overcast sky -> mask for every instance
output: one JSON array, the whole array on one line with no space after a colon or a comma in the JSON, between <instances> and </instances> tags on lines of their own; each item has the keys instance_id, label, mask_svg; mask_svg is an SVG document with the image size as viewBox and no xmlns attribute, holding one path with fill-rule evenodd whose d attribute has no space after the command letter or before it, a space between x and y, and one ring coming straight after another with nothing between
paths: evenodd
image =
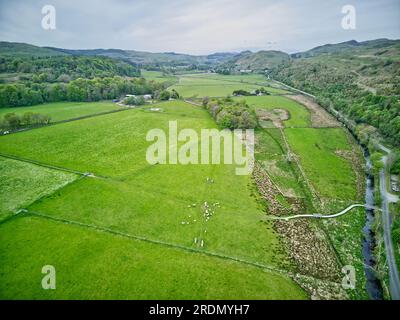
<instances>
[{"instance_id":1,"label":"overcast sky","mask_svg":"<svg viewBox=\"0 0 400 320\"><path fill-rule=\"evenodd\" d=\"M206 54L216 52L271 49L285 51L291 53L308 49L322 44L339 42L355 39L359 41L385 37L393 39L400 39L400 0L282 0L278 1L264 0L95 0L0 0L0 40L29 43L42 46L53 46L74 49L115 48L157 52L171 51L194 54ZM349 4L356 8L356 30L345 30L341 28L342 7ZM54 5L56 12L56 30L44 30L41 25L43 5Z\"/></svg>"}]
</instances>

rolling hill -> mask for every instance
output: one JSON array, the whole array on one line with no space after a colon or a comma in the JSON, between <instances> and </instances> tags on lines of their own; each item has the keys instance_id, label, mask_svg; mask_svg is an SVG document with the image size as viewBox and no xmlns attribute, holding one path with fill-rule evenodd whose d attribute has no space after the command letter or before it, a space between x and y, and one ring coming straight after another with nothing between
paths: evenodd
<instances>
[{"instance_id":1,"label":"rolling hill","mask_svg":"<svg viewBox=\"0 0 400 320\"><path fill-rule=\"evenodd\" d=\"M2 41L0 44L0 55L19 57L30 56L36 57L63 56L67 55L78 56L104 56L112 58L126 60L132 63L142 65L169 66L180 66L197 65L212 66L224 62L237 55L237 53L231 53L227 52L210 54L211 55L193 55L171 52L155 53L131 50L111 49L98 49L76 50L51 47L41 47L23 43L8 42Z\"/></svg>"},{"instance_id":2,"label":"rolling hill","mask_svg":"<svg viewBox=\"0 0 400 320\"><path fill-rule=\"evenodd\" d=\"M400 92L400 40L377 39L363 42L351 41L337 44L321 46L302 53L293 54L290 62L284 66L278 67L272 71L271 76L275 79L315 95L319 103L327 109L333 108L341 112L354 121L360 130L366 125L376 127L382 135L398 146L400 139L400 104L399 100Z\"/></svg>"},{"instance_id":3,"label":"rolling hill","mask_svg":"<svg viewBox=\"0 0 400 320\"><path fill-rule=\"evenodd\" d=\"M197 65L201 64L208 65L213 65L225 61L235 55L235 53L217 53L209 55L198 56L171 52L155 53L131 50L109 49L78 50L76 50L53 48L48 47L50 50L73 55L82 55L91 56L96 55L107 56L113 58L126 59L133 63L143 65L177 66L188 65Z\"/></svg>"},{"instance_id":4,"label":"rolling hill","mask_svg":"<svg viewBox=\"0 0 400 320\"><path fill-rule=\"evenodd\" d=\"M290 56L286 53L279 51L261 51L254 53L250 51L244 51L238 55L234 56L226 62L222 64L217 68L220 70L224 70L230 72L238 72L241 70L251 70L254 72L261 72L268 69L273 69L280 65L288 63L290 60Z\"/></svg>"},{"instance_id":5,"label":"rolling hill","mask_svg":"<svg viewBox=\"0 0 400 320\"><path fill-rule=\"evenodd\" d=\"M23 57L30 56L37 57L60 56L67 54L60 51L53 50L49 48L45 48L32 45L23 43L19 43L11 42L0 41L0 55L3 55L17 57Z\"/></svg>"}]
</instances>

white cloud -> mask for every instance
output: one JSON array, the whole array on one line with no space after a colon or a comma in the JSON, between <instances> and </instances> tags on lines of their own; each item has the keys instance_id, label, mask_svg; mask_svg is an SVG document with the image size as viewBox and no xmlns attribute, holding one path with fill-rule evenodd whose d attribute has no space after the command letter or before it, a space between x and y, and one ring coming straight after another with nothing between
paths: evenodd
<instances>
[{"instance_id":1,"label":"white cloud","mask_svg":"<svg viewBox=\"0 0 400 320\"><path fill-rule=\"evenodd\" d=\"M71 48L117 48L150 51L172 51L199 54L223 51L273 49L291 51L307 49L313 46L331 42L345 41L354 38L361 40L380 37L399 38L400 4L397 0L380 0L378 8L373 0L354 0L359 16L359 25L356 31L346 32L340 28L341 6L349 1L344 0L330 1L309 0L297 1L248 0L244 1L230 0L168 0L87 0L83 1L41 0L36 1L22 0L7 1L0 0L0 36L2 40L26 42L41 45ZM46 4L55 5L57 12L57 31L45 31L40 27L41 7Z\"/></svg>"}]
</instances>

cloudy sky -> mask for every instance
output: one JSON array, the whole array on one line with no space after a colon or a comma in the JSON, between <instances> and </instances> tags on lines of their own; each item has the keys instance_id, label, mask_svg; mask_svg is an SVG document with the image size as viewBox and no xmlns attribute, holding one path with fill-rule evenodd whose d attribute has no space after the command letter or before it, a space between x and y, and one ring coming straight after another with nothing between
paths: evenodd
<instances>
[{"instance_id":1,"label":"cloudy sky","mask_svg":"<svg viewBox=\"0 0 400 320\"><path fill-rule=\"evenodd\" d=\"M42 46L53 46L74 49L115 48L159 52L167 52L171 51L194 54L206 54L216 52L269 49L282 50L290 53L309 49L318 45L333 43L355 39L360 41L384 37L394 39L400 39L400 0L263 0L66 0L0 0L0 40L29 43ZM344 5L353 5L356 9L356 30L345 30L340 26L344 15L341 11ZM41 22L43 17L42 10L43 5L53 5L56 10L56 30L43 30Z\"/></svg>"}]
</instances>

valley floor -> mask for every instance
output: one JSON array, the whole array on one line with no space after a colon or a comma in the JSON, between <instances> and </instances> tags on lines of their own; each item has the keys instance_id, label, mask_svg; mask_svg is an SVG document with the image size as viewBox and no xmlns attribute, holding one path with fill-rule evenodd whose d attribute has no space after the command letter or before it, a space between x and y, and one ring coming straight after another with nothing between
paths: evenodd
<instances>
[{"instance_id":1,"label":"valley floor","mask_svg":"<svg viewBox=\"0 0 400 320\"><path fill-rule=\"evenodd\" d=\"M234 165L149 165L146 160L146 150L151 143L146 141L146 133L155 127L168 131L168 121L177 119L179 129L217 128L204 108L181 101L172 101L35 129L0 137L0 197L2 201L0 208L0 298L5 299L295 299L320 298L366 298L361 239L364 216L363 209L327 222L315 221L272 222L264 218L270 214L321 212L327 214L338 211L363 198L362 156L349 135L338 125L314 123L313 110L285 96L288 92L251 76L245 78L205 75L181 76L174 88L186 98L196 99L205 96L224 96L239 88L249 90L263 86L270 92L270 96L243 98L262 115L280 108L289 114L288 119L266 122L256 133L256 169L253 176L236 176ZM346 293L341 288L341 267L352 264L356 269L357 289ZM55 117L71 118L93 107L88 104L70 105L60 114L62 104L47 106ZM57 290L42 290L41 285L43 265L53 265L57 272ZM214 214L207 220L204 215L205 203L212 207ZM109 110L114 108L103 102L98 108ZM152 72L150 77L160 77Z\"/></svg>"}]
</instances>

